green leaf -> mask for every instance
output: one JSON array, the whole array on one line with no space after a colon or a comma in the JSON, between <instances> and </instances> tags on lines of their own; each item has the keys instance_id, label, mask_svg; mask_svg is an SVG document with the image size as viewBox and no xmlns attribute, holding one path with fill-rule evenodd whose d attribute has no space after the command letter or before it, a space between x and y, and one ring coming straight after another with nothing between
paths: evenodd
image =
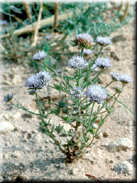
<instances>
[{"instance_id":1,"label":"green leaf","mask_svg":"<svg viewBox=\"0 0 137 183\"><path fill-rule=\"evenodd\" d=\"M93 124L96 120L98 116L96 116L92 119L91 123Z\"/></svg>"},{"instance_id":2,"label":"green leaf","mask_svg":"<svg viewBox=\"0 0 137 183\"><path fill-rule=\"evenodd\" d=\"M47 45L45 45L44 50L46 53L49 53L50 49L51 48Z\"/></svg>"},{"instance_id":3,"label":"green leaf","mask_svg":"<svg viewBox=\"0 0 137 183\"><path fill-rule=\"evenodd\" d=\"M63 130L63 125L62 127L59 123L58 127L57 125L55 129L56 130L58 134Z\"/></svg>"},{"instance_id":4,"label":"green leaf","mask_svg":"<svg viewBox=\"0 0 137 183\"><path fill-rule=\"evenodd\" d=\"M91 128L86 131L91 132L89 133L94 134L94 130L95 129Z\"/></svg>"}]
</instances>

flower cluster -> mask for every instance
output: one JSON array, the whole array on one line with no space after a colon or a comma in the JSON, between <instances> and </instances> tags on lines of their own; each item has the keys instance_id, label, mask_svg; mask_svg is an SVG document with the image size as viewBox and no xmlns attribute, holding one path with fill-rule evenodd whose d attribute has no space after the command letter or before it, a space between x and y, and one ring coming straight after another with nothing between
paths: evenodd
<instances>
[{"instance_id":1,"label":"flower cluster","mask_svg":"<svg viewBox=\"0 0 137 183\"><path fill-rule=\"evenodd\" d=\"M44 71L43 72L41 71L35 75L28 78L25 83L26 86L30 88L28 89L32 89L32 92L38 91L38 89L41 89L45 86L43 85L48 85L51 78L50 74L48 72Z\"/></svg>"},{"instance_id":2,"label":"flower cluster","mask_svg":"<svg viewBox=\"0 0 137 183\"><path fill-rule=\"evenodd\" d=\"M126 74L120 74L116 72L112 72L110 73L113 80L116 81L120 81L125 84L130 83L128 82L132 82L132 77Z\"/></svg>"},{"instance_id":3,"label":"flower cluster","mask_svg":"<svg viewBox=\"0 0 137 183\"><path fill-rule=\"evenodd\" d=\"M43 49L42 51L40 51L35 54L34 53L33 60L40 61L45 58L46 58L47 54Z\"/></svg>"},{"instance_id":4,"label":"flower cluster","mask_svg":"<svg viewBox=\"0 0 137 183\"><path fill-rule=\"evenodd\" d=\"M83 92L81 87L74 87L74 90L72 90L69 92L73 95L75 99L78 98L82 97L84 93L85 92Z\"/></svg>"},{"instance_id":5,"label":"flower cluster","mask_svg":"<svg viewBox=\"0 0 137 183\"><path fill-rule=\"evenodd\" d=\"M112 44L112 40L111 42L110 38L106 37L98 36L96 40L96 44L97 43L102 46L106 46Z\"/></svg>"},{"instance_id":6,"label":"flower cluster","mask_svg":"<svg viewBox=\"0 0 137 183\"><path fill-rule=\"evenodd\" d=\"M87 48L91 46L92 48L93 44L93 40L94 41L91 35L85 33L83 34L78 34L75 39L74 41L75 45L83 46Z\"/></svg>"},{"instance_id":7,"label":"flower cluster","mask_svg":"<svg viewBox=\"0 0 137 183\"><path fill-rule=\"evenodd\" d=\"M112 72L110 73L113 80L115 81L119 81L120 79L120 74L116 72Z\"/></svg>"},{"instance_id":8,"label":"flower cluster","mask_svg":"<svg viewBox=\"0 0 137 183\"><path fill-rule=\"evenodd\" d=\"M132 77L126 74L121 74L120 81L126 84L127 83L132 82Z\"/></svg>"},{"instance_id":9,"label":"flower cluster","mask_svg":"<svg viewBox=\"0 0 137 183\"><path fill-rule=\"evenodd\" d=\"M88 87L85 93L87 96L88 97L90 98L90 101L94 101L100 104L107 98L107 94L106 90L101 87L102 86L96 85L90 85L92 86Z\"/></svg>"},{"instance_id":10,"label":"flower cluster","mask_svg":"<svg viewBox=\"0 0 137 183\"><path fill-rule=\"evenodd\" d=\"M84 68L89 64L83 59L84 58L79 56L75 56L71 58L68 62L68 66L73 68L78 69Z\"/></svg>"},{"instance_id":11,"label":"flower cluster","mask_svg":"<svg viewBox=\"0 0 137 183\"><path fill-rule=\"evenodd\" d=\"M102 69L106 69L112 66L111 63L110 59L108 58L107 58L100 57L96 60L95 65Z\"/></svg>"}]
</instances>

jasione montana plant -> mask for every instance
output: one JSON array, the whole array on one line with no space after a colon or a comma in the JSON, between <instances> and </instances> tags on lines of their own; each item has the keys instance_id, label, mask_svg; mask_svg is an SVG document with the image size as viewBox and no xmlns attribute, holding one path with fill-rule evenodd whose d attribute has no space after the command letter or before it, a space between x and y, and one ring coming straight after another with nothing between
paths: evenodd
<instances>
[{"instance_id":1,"label":"jasione montana plant","mask_svg":"<svg viewBox=\"0 0 137 183\"><path fill-rule=\"evenodd\" d=\"M42 63L50 72L42 71L30 77L26 80L25 84L28 88L30 94L36 96L36 101L38 106L39 112L38 114L31 111L22 106L16 105L12 103L13 105L30 113L40 116L41 120L39 124L44 130L47 135L52 139L52 143L59 147L60 151L66 155L66 162L72 162L75 158L79 158L87 151L87 147L91 146L95 137L99 134L100 127L103 125L107 117L110 113L114 111L114 105L123 90L124 86L132 81L131 76L125 74L121 74L117 72L111 72L109 76L113 79L106 86L102 86L98 84L98 77L109 68L113 66L112 65L110 59L106 57L101 57L101 52L105 46L112 44L112 41L107 37L98 36L95 41L93 39L91 35L85 33L83 34L78 34L73 40L73 46L78 46L81 52L81 55L76 55L71 58L68 62L68 67L72 68L74 74L71 76L64 74L63 75L46 65L46 58L48 57L47 53L43 50L38 52L33 56L33 60ZM54 89L58 90L61 94L63 93L67 94L65 100L58 103L53 101L49 112L45 113L45 109L44 105L41 105L38 94L45 86ZM100 45L100 51L96 54L94 59L87 62L84 57L93 53L94 44ZM52 125L48 118L49 114L54 114L60 118L62 122L62 125ZM116 92L112 95L109 94L108 87L114 82L121 82L121 88L116 87ZM10 94L5 97L5 101L10 102L13 96L14 95ZM66 140L64 143L58 139L58 134L63 135ZM67 131L64 127L64 123L70 124L71 130ZM59 77L59 83L57 84L51 81L55 77ZM95 123L98 117L100 119L99 124L97 128L95 128ZM112 102L108 102L111 100Z\"/></svg>"}]
</instances>

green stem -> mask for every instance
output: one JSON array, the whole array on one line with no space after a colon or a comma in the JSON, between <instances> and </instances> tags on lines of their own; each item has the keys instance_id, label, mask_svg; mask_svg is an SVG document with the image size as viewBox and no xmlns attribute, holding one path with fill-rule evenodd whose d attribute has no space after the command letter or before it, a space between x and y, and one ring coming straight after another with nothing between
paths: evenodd
<instances>
[{"instance_id":1,"label":"green stem","mask_svg":"<svg viewBox=\"0 0 137 183\"><path fill-rule=\"evenodd\" d=\"M101 46L101 48L94 61L92 65L93 65L100 54L103 48L103 46Z\"/></svg>"},{"instance_id":2,"label":"green stem","mask_svg":"<svg viewBox=\"0 0 137 183\"><path fill-rule=\"evenodd\" d=\"M83 57L84 53L84 48L82 48L81 53L81 57Z\"/></svg>"},{"instance_id":3,"label":"green stem","mask_svg":"<svg viewBox=\"0 0 137 183\"><path fill-rule=\"evenodd\" d=\"M115 100L112 105L113 107L118 98L120 94L120 92L115 99Z\"/></svg>"},{"instance_id":4,"label":"green stem","mask_svg":"<svg viewBox=\"0 0 137 183\"><path fill-rule=\"evenodd\" d=\"M93 102L91 109L91 111L89 119L89 123L90 125L92 114L93 116L93 107L94 109L95 102Z\"/></svg>"},{"instance_id":5,"label":"green stem","mask_svg":"<svg viewBox=\"0 0 137 183\"><path fill-rule=\"evenodd\" d=\"M114 80L113 80L105 86L105 88L109 86L112 82L113 83Z\"/></svg>"},{"instance_id":6,"label":"green stem","mask_svg":"<svg viewBox=\"0 0 137 183\"><path fill-rule=\"evenodd\" d=\"M35 92L36 100L38 105L40 116L43 118L42 116L41 109L38 97L37 92Z\"/></svg>"},{"instance_id":7,"label":"green stem","mask_svg":"<svg viewBox=\"0 0 137 183\"><path fill-rule=\"evenodd\" d=\"M101 70L92 81L93 83L95 81L98 76L102 73L103 73L104 70Z\"/></svg>"},{"instance_id":8,"label":"green stem","mask_svg":"<svg viewBox=\"0 0 137 183\"><path fill-rule=\"evenodd\" d=\"M117 92L113 94L109 99L108 101L107 99L107 104L117 93Z\"/></svg>"},{"instance_id":9,"label":"green stem","mask_svg":"<svg viewBox=\"0 0 137 183\"><path fill-rule=\"evenodd\" d=\"M61 79L63 78L60 78L57 72L51 68L43 61L41 61L49 70L55 73L58 78L59 78L65 87L66 89L67 87L63 80Z\"/></svg>"}]
</instances>

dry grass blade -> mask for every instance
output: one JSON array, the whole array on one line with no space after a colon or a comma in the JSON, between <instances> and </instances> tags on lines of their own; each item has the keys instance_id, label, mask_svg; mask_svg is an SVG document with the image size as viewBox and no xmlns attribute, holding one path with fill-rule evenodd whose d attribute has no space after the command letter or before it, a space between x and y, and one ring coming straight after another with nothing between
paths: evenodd
<instances>
[{"instance_id":1,"label":"dry grass blade","mask_svg":"<svg viewBox=\"0 0 137 183\"><path fill-rule=\"evenodd\" d=\"M32 47L36 45L37 43L38 35L37 37L38 34L39 26L41 18L42 12L42 0L40 3L40 8L37 22L34 32L34 40L31 46Z\"/></svg>"},{"instance_id":2,"label":"dry grass blade","mask_svg":"<svg viewBox=\"0 0 137 183\"><path fill-rule=\"evenodd\" d=\"M53 28L54 30L57 26L58 22L58 2L55 2L54 5L54 23Z\"/></svg>"},{"instance_id":3,"label":"dry grass blade","mask_svg":"<svg viewBox=\"0 0 137 183\"><path fill-rule=\"evenodd\" d=\"M28 18L29 18L29 19L32 24L32 18L30 8L28 2L24 2L23 5L24 3L24 8Z\"/></svg>"},{"instance_id":4,"label":"dry grass blade","mask_svg":"<svg viewBox=\"0 0 137 183\"><path fill-rule=\"evenodd\" d=\"M118 10L120 12L122 10L123 6L123 2L121 2L121 3Z\"/></svg>"},{"instance_id":5,"label":"dry grass blade","mask_svg":"<svg viewBox=\"0 0 137 183\"><path fill-rule=\"evenodd\" d=\"M125 8L124 14L120 16L120 21L123 21L128 14L129 10L129 7L130 3L128 1Z\"/></svg>"},{"instance_id":6,"label":"dry grass blade","mask_svg":"<svg viewBox=\"0 0 137 183\"><path fill-rule=\"evenodd\" d=\"M14 19L21 23L23 26L26 26L23 21L19 18L15 16L14 15Z\"/></svg>"},{"instance_id":7,"label":"dry grass blade","mask_svg":"<svg viewBox=\"0 0 137 183\"><path fill-rule=\"evenodd\" d=\"M123 17L123 19L128 15L129 9L129 2L127 2L127 3Z\"/></svg>"}]
</instances>

